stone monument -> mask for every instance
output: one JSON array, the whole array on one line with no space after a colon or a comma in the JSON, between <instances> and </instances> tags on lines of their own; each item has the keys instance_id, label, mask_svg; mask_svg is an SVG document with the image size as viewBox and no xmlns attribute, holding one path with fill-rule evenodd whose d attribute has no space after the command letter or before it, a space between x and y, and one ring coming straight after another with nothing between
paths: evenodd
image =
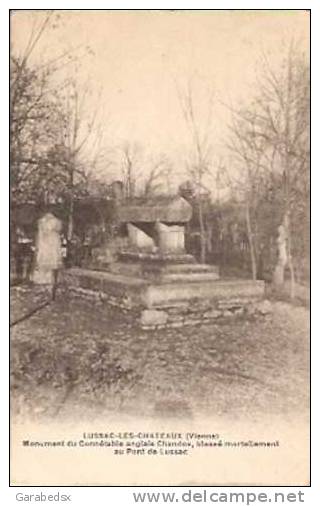
<instances>
[{"instance_id":1,"label":"stone monument","mask_svg":"<svg viewBox=\"0 0 320 506\"><path fill-rule=\"evenodd\" d=\"M251 314L253 306L264 296L264 281L258 281L233 279L223 280L219 279L219 268L214 265L198 264L193 256L185 252L184 229L192 216L192 207L182 196L147 199L134 199L122 202L117 211L117 221L122 230L126 230L127 241L123 241L123 246L118 252L116 261L89 269L68 269L63 274L66 290L79 295L92 297L129 312L146 328L169 326L174 327L204 323L214 319L242 313L246 311Z\"/></svg>"},{"instance_id":2,"label":"stone monument","mask_svg":"<svg viewBox=\"0 0 320 506\"><path fill-rule=\"evenodd\" d=\"M60 235L62 227L62 222L50 212L43 215L38 221L38 227L36 240L35 259L35 263L33 275L33 282L36 284L45 284L52 285L54 282L54 277L57 270L62 267L62 256L61 237Z\"/></svg>"}]
</instances>

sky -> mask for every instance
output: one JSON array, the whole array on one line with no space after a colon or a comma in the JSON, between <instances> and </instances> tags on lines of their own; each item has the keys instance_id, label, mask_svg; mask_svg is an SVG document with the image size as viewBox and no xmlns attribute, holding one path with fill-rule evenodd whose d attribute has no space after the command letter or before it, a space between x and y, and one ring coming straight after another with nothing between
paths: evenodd
<instances>
[{"instance_id":1,"label":"sky","mask_svg":"<svg viewBox=\"0 0 320 506\"><path fill-rule=\"evenodd\" d=\"M138 143L153 154L163 153L172 158L177 171L183 166L186 150L190 144L190 134L186 126L181 109L178 90L182 90L191 79L193 87L196 117L200 130L204 129L208 112L209 96L212 97L212 118L210 131L215 159L227 157L225 145L230 113L225 104L239 104L250 99L255 89L255 79L262 50L266 53L271 63L276 67L281 60L284 44L294 37L307 49L309 44L309 17L305 11L194 11L59 11L60 18L56 28L45 32L32 57L36 61L43 61L71 48L78 48L79 54L84 54L82 49L89 46L92 56L84 56L77 74L81 86L89 82L92 92L92 108L96 107L96 97L100 92L99 111L105 134L105 144L117 145L125 141ZM40 20L44 13L37 11L20 11L13 14L11 22L11 41L15 51L23 51L29 36L33 20Z\"/></svg>"}]
</instances>

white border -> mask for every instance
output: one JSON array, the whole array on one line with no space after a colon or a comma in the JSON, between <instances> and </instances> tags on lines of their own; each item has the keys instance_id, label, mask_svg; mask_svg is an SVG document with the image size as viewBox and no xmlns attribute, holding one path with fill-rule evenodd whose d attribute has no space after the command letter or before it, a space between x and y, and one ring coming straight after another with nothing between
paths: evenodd
<instances>
[{"instance_id":1,"label":"white border","mask_svg":"<svg viewBox=\"0 0 320 506\"><path fill-rule=\"evenodd\" d=\"M320 200L317 195L320 184L319 136L320 128L319 91L320 87L319 76L320 20L320 1L301 1L297 0L285 1L270 0L263 6L258 1L193 1L189 0L179 1L137 1L133 2L120 0L113 2L108 1L98 2L72 1L68 0L52 2L36 0L27 3L22 0L11 2L2 0L0 4L1 92L0 96L1 102L1 131L0 210L1 222L0 275L1 311L0 356L2 361L0 369L1 407L0 479L1 503L10 505L17 504L15 496L17 492L36 493L54 493L56 488L8 488L8 481L8 235L8 97L8 64L9 60L8 41L8 12L9 8L24 9L28 8L37 9L53 8L58 9L120 8L161 9L262 9L312 9L312 47L314 60L312 70L312 126L313 138L312 161L312 211L313 223L317 223ZM312 318L312 372L313 397L312 406L312 442L313 449L312 472L312 487L303 489L306 505L318 504L320 495L320 468L319 464L320 444L319 394L317 386L319 382L319 350L320 334L318 301L319 267L317 260L320 256L317 228L312 232L312 256L317 261L313 262L312 305L313 309ZM70 493L72 497L72 504L78 505L97 504L133 504L131 491L138 488L96 488L92 487L80 488L69 487L59 490L63 493ZM277 488L269 487L258 489L269 493ZM297 488L280 488L279 491L297 491ZM232 490L225 487L219 487L220 491ZM249 491L250 487L241 487L241 490ZM160 491L175 490L161 488ZM257 488L251 490L259 492Z\"/></svg>"}]
</instances>

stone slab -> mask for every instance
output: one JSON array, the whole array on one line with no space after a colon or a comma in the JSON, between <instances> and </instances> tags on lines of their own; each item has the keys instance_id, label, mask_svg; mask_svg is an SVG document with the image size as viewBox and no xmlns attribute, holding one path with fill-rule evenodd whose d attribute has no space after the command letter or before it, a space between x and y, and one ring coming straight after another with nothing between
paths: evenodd
<instances>
[{"instance_id":1,"label":"stone slab","mask_svg":"<svg viewBox=\"0 0 320 506\"><path fill-rule=\"evenodd\" d=\"M213 281L186 283L168 283L153 285L149 285L143 295L143 300L147 307L156 307L160 308L163 306L167 307L183 301L210 300L214 301L217 306L221 302L231 299L239 299L238 305L241 305L241 297L246 304L250 300L255 300L263 298L265 286L263 281L239 280L217 280Z\"/></svg>"},{"instance_id":2,"label":"stone slab","mask_svg":"<svg viewBox=\"0 0 320 506\"><path fill-rule=\"evenodd\" d=\"M187 264L196 263L195 259L192 255L184 253L180 254L174 254L156 253L125 250L119 251L119 260L127 262L144 262L155 263L159 265L172 264L176 264L180 263L183 264Z\"/></svg>"},{"instance_id":3,"label":"stone slab","mask_svg":"<svg viewBox=\"0 0 320 506\"><path fill-rule=\"evenodd\" d=\"M162 263L158 264L154 262L115 262L105 267L105 271L127 276L142 277L148 280L159 283L190 282L215 280L219 279L219 270L217 266L194 264L170 264Z\"/></svg>"},{"instance_id":4,"label":"stone slab","mask_svg":"<svg viewBox=\"0 0 320 506\"><path fill-rule=\"evenodd\" d=\"M189 222L192 216L192 207L183 197L176 195L177 196L161 197L155 197L150 199L140 198L131 199L122 203L117 212L118 221L122 223L155 223L159 221L166 223L185 223Z\"/></svg>"},{"instance_id":5,"label":"stone slab","mask_svg":"<svg viewBox=\"0 0 320 506\"><path fill-rule=\"evenodd\" d=\"M168 314L164 311L146 309L142 311L140 321L141 325L165 325L168 319Z\"/></svg>"},{"instance_id":6,"label":"stone slab","mask_svg":"<svg viewBox=\"0 0 320 506\"><path fill-rule=\"evenodd\" d=\"M87 269L73 268L61 272L59 276L60 281L67 289L78 290L86 290L100 294L107 302L110 297L115 305L118 301L120 307L154 309L158 309L174 307L186 307L197 308L198 303L202 308L206 305L212 309L219 308L227 311L229 307L240 307L253 301L262 300L264 293L264 282L247 280L217 280L213 281L175 282L156 283L143 278L113 273L93 271Z\"/></svg>"},{"instance_id":7,"label":"stone slab","mask_svg":"<svg viewBox=\"0 0 320 506\"><path fill-rule=\"evenodd\" d=\"M204 282L210 281L214 281L219 279L219 274L215 272L199 272L201 273L193 272L189 272L185 273L178 273L162 274L160 280L167 283L184 282L189 282L187 283L206 281Z\"/></svg>"},{"instance_id":8,"label":"stone slab","mask_svg":"<svg viewBox=\"0 0 320 506\"><path fill-rule=\"evenodd\" d=\"M104 282L115 283L120 285L129 286L145 286L149 284L144 279L136 277L130 276L126 276L121 274L108 272L104 271L97 271L89 269L77 268L71 268L64 270L60 271L60 279L72 278L83 279L91 279L96 282L98 287L99 281Z\"/></svg>"}]
</instances>

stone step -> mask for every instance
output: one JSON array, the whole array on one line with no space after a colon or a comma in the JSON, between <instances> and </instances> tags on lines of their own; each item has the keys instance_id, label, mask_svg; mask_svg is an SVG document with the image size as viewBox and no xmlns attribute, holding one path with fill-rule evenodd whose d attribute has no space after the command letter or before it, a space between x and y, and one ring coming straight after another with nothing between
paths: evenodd
<instances>
[{"instance_id":1,"label":"stone step","mask_svg":"<svg viewBox=\"0 0 320 506\"><path fill-rule=\"evenodd\" d=\"M185 253L168 253L152 252L132 251L128 250L126 251L122 250L119 254L120 261L129 262L144 262L152 264L160 265L175 264L189 264L196 263L195 259L192 255Z\"/></svg>"},{"instance_id":2,"label":"stone step","mask_svg":"<svg viewBox=\"0 0 320 506\"><path fill-rule=\"evenodd\" d=\"M210 281L214 281L219 279L219 273L214 271L210 271L206 272L191 272L179 273L161 274L159 279L163 282L184 282L188 283L191 282Z\"/></svg>"},{"instance_id":3,"label":"stone step","mask_svg":"<svg viewBox=\"0 0 320 506\"><path fill-rule=\"evenodd\" d=\"M240 305L263 297L264 291L264 281L240 280L222 280L220 279L213 282L208 280L199 282L164 283L149 285L145 294L145 303L148 308L172 307L181 302L189 303L196 300L212 300L213 306L222 304L226 301L233 300L233 304Z\"/></svg>"},{"instance_id":4,"label":"stone step","mask_svg":"<svg viewBox=\"0 0 320 506\"><path fill-rule=\"evenodd\" d=\"M219 274L219 267L215 265L201 264L187 263L189 264L168 264L162 269L164 269L166 273L189 273L187 272L196 273L214 273Z\"/></svg>"}]
</instances>

